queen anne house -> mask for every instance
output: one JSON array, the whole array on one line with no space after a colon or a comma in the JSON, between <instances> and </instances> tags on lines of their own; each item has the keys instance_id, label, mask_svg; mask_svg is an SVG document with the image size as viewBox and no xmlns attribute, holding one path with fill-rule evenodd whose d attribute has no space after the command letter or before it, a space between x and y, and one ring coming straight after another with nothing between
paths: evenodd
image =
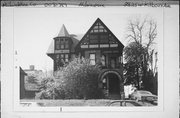
<instances>
[{"instance_id":1,"label":"queen anne house","mask_svg":"<svg viewBox=\"0 0 180 118\"><path fill-rule=\"evenodd\" d=\"M113 96L123 99L124 94L123 75L123 50L124 46L118 39L104 23L98 18L97 19L89 29L80 40L79 40L73 37L75 36L70 35L64 25L62 27L57 37L54 38L51 43L48 49L47 54L47 55L53 59L54 65L54 71L56 71L63 66L63 64L67 63L77 55L81 57L87 58L90 59L90 63L93 65L100 64L102 65L102 69L98 76L99 82L99 87L103 89L106 93L109 98Z\"/></svg>"}]
</instances>

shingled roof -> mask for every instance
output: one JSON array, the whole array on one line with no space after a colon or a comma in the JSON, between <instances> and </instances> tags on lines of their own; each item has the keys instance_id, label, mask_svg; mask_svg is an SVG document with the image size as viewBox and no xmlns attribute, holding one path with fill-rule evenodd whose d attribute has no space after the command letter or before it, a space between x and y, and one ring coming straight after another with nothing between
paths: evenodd
<instances>
[{"instance_id":1,"label":"shingled roof","mask_svg":"<svg viewBox=\"0 0 180 118\"><path fill-rule=\"evenodd\" d=\"M69 34L64 24L63 24L60 31L58 35L58 37L69 37Z\"/></svg>"},{"instance_id":2,"label":"shingled roof","mask_svg":"<svg viewBox=\"0 0 180 118\"><path fill-rule=\"evenodd\" d=\"M49 46L48 50L47 51L47 55L55 53L54 52L54 40L52 40L50 45Z\"/></svg>"}]
</instances>

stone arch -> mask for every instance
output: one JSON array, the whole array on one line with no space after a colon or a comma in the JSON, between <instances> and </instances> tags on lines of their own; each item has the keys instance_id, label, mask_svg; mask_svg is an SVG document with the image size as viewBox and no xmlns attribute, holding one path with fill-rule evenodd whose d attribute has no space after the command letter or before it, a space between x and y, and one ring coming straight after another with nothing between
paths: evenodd
<instances>
[{"instance_id":1,"label":"stone arch","mask_svg":"<svg viewBox=\"0 0 180 118\"><path fill-rule=\"evenodd\" d=\"M118 95L117 92L118 94L119 92L119 97L117 98L124 99L124 89L123 78L121 74L119 74L121 73L115 70L104 70L104 71L100 73L98 78L99 80L99 87L102 88L105 93L107 98L115 99L114 98L112 95ZM108 78L107 82L108 80L107 84L106 82L107 88L104 89L103 84L102 82L104 78L107 78L105 77L110 75L108 74L112 74L118 77L115 79L109 78L108 76L107 80ZM116 86L112 86L115 81L115 83L117 82L116 79L120 81L116 84L114 85ZM120 86L119 87L119 88L116 87Z\"/></svg>"},{"instance_id":2,"label":"stone arch","mask_svg":"<svg viewBox=\"0 0 180 118\"><path fill-rule=\"evenodd\" d=\"M98 77L101 82L103 78L107 75L111 73L112 74L113 74L117 75L119 80L121 81L119 82L122 82L122 78L119 72L112 70L108 70L99 75L99 77Z\"/></svg>"}]
</instances>

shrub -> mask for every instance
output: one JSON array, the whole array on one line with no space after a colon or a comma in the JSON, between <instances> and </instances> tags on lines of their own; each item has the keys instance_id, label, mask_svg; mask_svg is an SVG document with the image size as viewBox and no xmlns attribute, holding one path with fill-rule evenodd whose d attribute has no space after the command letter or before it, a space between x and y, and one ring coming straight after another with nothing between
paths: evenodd
<instances>
[{"instance_id":1,"label":"shrub","mask_svg":"<svg viewBox=\"0 0 180 118\"><path fill-rule=\"evenodd\" d=\"M58 97L58 93L56 89L58 88L57 84L58 84L55 80L54 76L46 76L41 80L39 89L42 90L40 92L36 94L35 99L56 99Z\"/></svg>"},{"instance_id":2,"label":"shrub","mask_svg":"<svg viewBox=\"0 0 180 118\"><path fill-rule=\"evenodd\" d=\"M85 59L76 58L71 62L62 70L63 76L64 77L60 79L64 79L64 86L65 94L66 98L79 99L93 99L102 98L102 94L103 95L101 91L98 87L98 75L100 71L99 67L91 65L89 60Z\"/></svg>"},{"instance_id":3,"label":"shrub","mask_svg":"<svg viewBox=\"0 0 180 118\"><path fill-rule=\"evenodd\" d=\"M60 70L56 72L55 73L53 77L48 78L44 79L41 83L43 89L41 92L41 97L38 98L49 99L94 99L103 98L104 96L102 91L98 86L98 75L100 71L100 69L97 65L95 66L91 65L89 60L85 59L76 58L72 61L66 66Z\"/></svg>"}]
</instances>

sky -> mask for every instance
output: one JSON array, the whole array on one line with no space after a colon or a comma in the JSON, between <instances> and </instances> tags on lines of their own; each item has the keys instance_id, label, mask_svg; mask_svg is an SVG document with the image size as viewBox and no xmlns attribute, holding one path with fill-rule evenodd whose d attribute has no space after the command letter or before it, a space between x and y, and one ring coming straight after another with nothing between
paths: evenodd
<instances>
[{"instance_id":1,"label":"sky","mask_svg":"<svg viewBox=\"0 0 180 118\"><path fill-rule=\"evenodd\" d=\"M112 7L94 8L90 7L69 7L67 8L14 8L14 48L17 52L19 65L24 69L28 69L30 65L35 65L35 68L39 70L48 71L53 69L53 62L51 58L46 55L47 50L53 38L57 36L63 24L64 24L70 35L71 34L85 34L89 28L90 28L97 18L100 18L106 25L126 47L127 41L125 38L127 31L127 26L128 20L137 17L144 17L148 15L157 21L158 27L159 36L156 41L162 37L162 24L163 26L162 17L162 9L154 9L138 8L130 9L132 8Z\"/></svg>"}]
</instances>

